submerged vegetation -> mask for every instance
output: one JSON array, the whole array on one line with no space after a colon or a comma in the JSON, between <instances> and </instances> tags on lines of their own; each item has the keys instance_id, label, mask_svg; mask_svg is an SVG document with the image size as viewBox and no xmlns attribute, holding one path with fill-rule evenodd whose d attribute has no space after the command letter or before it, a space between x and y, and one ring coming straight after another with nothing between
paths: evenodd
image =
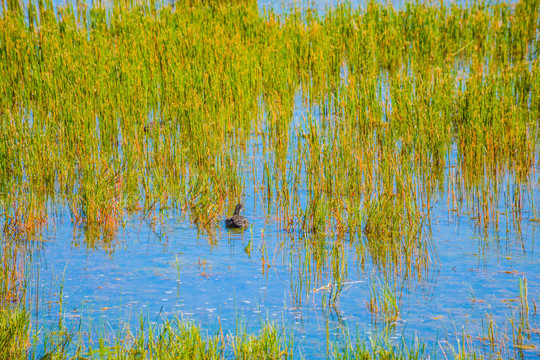
<instances>
[{"instance_id":1,"label":"submerged vegetation","mask_svg":"<svg viewBox=\"0 0 540 360\"><path fill-rule=\"evenodd\" d=\"M345 255L345 244L356 252L359 272L372 267L383 274L370 288L369 312L388 324L400 318L401 290L414 280L428 281L430 267L438 260L432 237L432 210L437 204L453 217L467 216L484 236L511 229L520 235L523 221L540 222L537 173L540 100L539 48L540 0L522 0L512 4L476 1L467 5L407 3L397 8L370 0L358 10L344 3L321 14L311 9L293 9L283 14L260 10L255 2L179 1L171 4L151 1L78 2L55 7L50 0L29 2L23 7L9 0L0 13L0 214L2 227L0 341L24 337L29 331L26 310L12 313L9 309L22 299L26 254L45 229L53 228L67 212L76 236L84 239L85 246L115 251L115 239L133 216L145 220L152 229L177 212L185 213L199 230L212 234L225 214L230 214L235 204L244 202L247 191L261 205L267 221L278 221L284 239L279 248L291 274L292 305L301 306L318 297L326 307L337 307L352 267ZM133 336L132 354L120 346L94 353L110 358L222 357L223 336L201 340L199 328L167 323L155 341ZM236 358L280 357L292 356L292 345L280 340L277 329L264 327L259 337L241 335L228 342ZM495 330L493 320L486 314L491 343L511 341L516 348L527 346L522 334L530 334L528 295L520 295L520 320L511 323L508 337ZM337 357L386 358L395 350L387 343L382 346L347 345ZM260 247L262 274L279 260L269 257L264 238ZM404 348L402 357L423 357L424 347ZM23 356L24 348L0 347L14 356ZM188 339L191 345L166 347ZM252 242L244 250L251 258ZM526 294L527 283L523 280L520 289Z\"/></svg>"}]
</instances>

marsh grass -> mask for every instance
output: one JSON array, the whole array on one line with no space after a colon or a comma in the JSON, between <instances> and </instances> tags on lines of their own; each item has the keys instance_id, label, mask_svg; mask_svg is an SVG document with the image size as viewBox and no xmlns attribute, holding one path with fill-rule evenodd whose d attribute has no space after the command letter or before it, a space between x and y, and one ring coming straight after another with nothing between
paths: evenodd
<instances>
[{"instance_id":1,"label":"marsh grass","mask_svg":"<svg viewBox=\"0 0 540 360\"><path fill-rule=\"evenodd\" d=\"M0 358L17 360L18 359L26 359L27 350L30 345L29 339L30 327L30 313L23 308L3 304L0 307Z\"/></svg>"},{"instance_id":2,"label":"marsh grass","mask_svg":"<svg viewBox=\"0 0 540 360\"><path fill-rule=\"evenodd\" d=\"M2 100L2 167L0 172L3 194L5 231L35 233L53 213L47 203L67 203L73 224L82 228L91 243L110 243L124 226L128 215L180 207L197 227L211 229L242 195L248 174L263 173L259 185L269 202L277 206L282 228L347 236L362 231L366 238L362 243L374 262L411 272L427 267L433 257L425 240L432 206L447 192L452 196L452 210L463 198L468 215L481 227L497 226L501 205L520 224L525 199L534 190L518 184L526 182L536 158L538 106L537 1L525 1L515 5L474 3L469 6L408 4L399 10L370 1L362 11L342 4L323 16L314 11L259 14L254 3L179 2L175 7L123 2L112 4L97 2L87 12L70 4L53 9L51 3L29 3L25 12L2 16L2 90L7 94ZM295 96L300 88L303 106L310 110L299 129L293 118ZM248 161L252 133L261 135L264 149L259 159ZM446 168L450 162L457 170L445 191ZM507 171L514 176L505 185L496 180ZM512 187L512 197L501 198L505 187Z\"/></svg>"},{"instance_id":3,"label":"marsh grass","mask_svg":"<svg viewBox=\"0 0 540 360\"><path fill-rule=\"evenodd\" d=\"M72 224L90 248L114 249L116 238L131 218L139 216L154 228L177 210L188 217L194 226L211 234L244 194L250 182L267 204L262 214L277 214L276 222L285 233L283 257L290 268L292 303L301 304L322 288L325 306L337 305L349 272L347 250L354 246L360 269L371 263L393 282L397 277L425 279L438 258L431 237L432 208L440 203L457 216L465 215L485 234L498 231L500 221L520 234L523 220L538 221L537 173L540 67L538 63L539 0L522 0L514 4L474 2L467 5L407 3L399 9L369 0L361 10L344 3L322 15L311 9L280 14L259 11L254 1L181 1L171 4L131 1L97 1L89 5L68 3L54 8L51 1L29 1L22 9L17 1L8 0L0 16L0 124L0 201L3 232L9 241L23 242L36 239L61 209L67 208ZM3 251L2 291L8 299L16 296L21 255L7 241ZM389 319L397 316L395 293L373 290L372 299ZM260 249L263 274L273 263L264 242ZM517 344L526 324L515 324ZM262 142L261 150L255 150L254 141ZM298 117L298 106L306 110Z\"/></svg>"},{"instance_id":4,"label":"marsh grass","mask_svg":"<svg viewBox=\"0 0 540 360\"><path fill-rule=\"evenodd\" d=\"M333 358L338 359L407 359L411 360L416 359L421 359L431 356L425 344L415 338L413 342L408 343L402 338L398 343L391 339L393 331L391 326L386 326L379 330L370 334L368 341L361 339L349 339L343 347L335 346Z\"/></svg>"},{"instance_id":5,"label":"marsh grass","mask_svg":"<svg viewBox=\"0 0 540 360\"><path fill-rule=\"evenodd\" d=\"M388 281L388 279L373 279L371 283L371 292L369 301L367 301L366 305L368 309L373 315L374 319L380 319L381 322L388 324L392 324L396 322L400 319L401 295L400 290L396 284Z\"/></svg>"},{"instance_id":6,"label":"marsh grass","mask_svg":"<svg viewBox=\"0 0 540 360\"><path fill-rule=\"evenodd\" d=\"M7 241L2 243L2 250L0 254L1 271L0 274L0 306L3 306L13 304L17 304L23 300L24 294L26 287L26 263L27 251L23 245L18 244L14 241Z\"/></svg>"},{"instance_id":7,"label":"marsh grass","mask_svg":"<svg viewBox=\"0 0 540 360\"><path fill-rule=\"evenodd\" d=\"M511 309L511 313L503 316L491 310L486 311L480 325L476 330L471 327L456 329L454 343L448 340L439 341L439 345L445 355L450 355L456 358L471 359L488 357L505 358L525 358L538 350L532 339L538 331L529 324L530 317L528 303L531 298L528 295L527 282L526 278L520 278L517 284L517 297L504 300Z\"/></svg>"},{"instance_id":8,"label":"marsh grass","mask_svg":"<svg viewBox=\"0 0 540 360\"><path fill-rule=\"evenodd\" d=\"M293 358L293 338L284 334L282 328L281 330L274 324L269 324L264 326L258 335L251 335L244 331L242 333L231 338L233 351L235 358L240 359L286 359Z\"/></svg>"},{"instance_id":9,"label":"marsh grass","mask_svg":"<svg viewBox=\"0 0 540 360\"><path fill-rule=\"evenodd\" d=\"M512 6L475 3L466 8L459 6L408 4L399 10L372 2L362 11L341 4L323 17L313 11L259 15L254 3L179 2L176 9L125 2L109 6L99 2L86 12L69 4L54 10L50 3L29 3L24 15L2 16L2 88L6 95L2 100L2 142L2 184L27 191L4 194L3 203L9 204L5 223L16 221L22 229L36 229L50 214L44 203L64 197L75 223L98 224L106 239L114 237L124 223L127 210L187 205L192 221L203 228L213 225L224 211L229 197L238 198L243 189L245 156L252 128L261 130L267 151L260 163L265 172L263 187L282 210L284 227L298 214L302 228L312 231L356 231L360 228L383 238L400 236L406 227L416 232L418 216L432 205L443 186L444 171L452 145L457 143L458 180L474 218L484 226L496 223L500 192L493 176L505 170L515 171L516 181L523 182L535 161L538 77L536 35L538 2L528 1ZM310 116L309 125L301 135L296 155L290 147L297 133L292 124L294 94L300 87L307 107L319 110L320 116ZM522 196L516 188L516 198L505 203L518 217ZM304 180L310 195L304 205L298 203ZM403 214L388 215L388 203L392 198L399 202L392 205ZM159 131L144 131L150 114ZM369 207L371 219L357 211Z\"/></svg>"},{"instance_id":10,"label":"marsh grass","mask_svg":"<svg viewBox=\"0 0 540 360\"><path fill-rule=\"evenodd\" d=\"M222 330L218 331L214 334L210 334L199 326L187 320L175 319L166 321L161 325L148 326L142 318L140 329L134 331L127 325L123 327L122 331L111 337L102 332L95 329L90 332L97 332L99 338L91 341L83 329L70 333L60 329L49 332L42 345L43 350L41 354L34 354L34 358L49 359L76 359L80 358L93 359L222 359L231 356L238 359L286 359L292 357L292 343L275 324L262 324L260 334L251 334L243 330L236 334L224 334ZM24 355L24 348L20 349Z\"/></svg>"}]
</instances>

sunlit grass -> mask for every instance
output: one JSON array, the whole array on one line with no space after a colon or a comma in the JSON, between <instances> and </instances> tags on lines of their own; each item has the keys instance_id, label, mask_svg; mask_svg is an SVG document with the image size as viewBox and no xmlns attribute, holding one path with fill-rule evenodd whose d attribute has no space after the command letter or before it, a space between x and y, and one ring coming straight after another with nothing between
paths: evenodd
<instances>
[{"instance_id":1,"label":"sunlit grass","mask_svg":"<svg viewBox=\"0 0 540 360\"><path fill-rule=\"evenodd\" d=\"M25 309L13 306L0 305L0 358L17 360L26 358L27 350L30 345L29 340L30 323L29 318L29 314Z\"/></svg>"},{"instance_id":2,"label":"sunlit grass","mask_svg":"<svg viewBox=\"0 0 540 360\"><path fill-rule=\"evenodd\" d=\"M399 294L389 286L397 277L424 280L438 257L431 238L432 208L441 201L451 214L467 215L480 231L498 230L501 218L519 234L523 221L539 221L536 173L540 100L538 52L539 0L523 0L514 4L474 2L469 5L408 3L399 8L371 1L359 10L343 3L322 15L311 9L280 14L259 11L254 1L180 1L172 5L159 2L115 1L54 7L50 1L29 2L23 9L17 1L4 2L0 21L0 125L0 203L4 240L2 256L2 303L19 299L23 255L15 244L36 240L41 232L66 208L72 225L89 248L101 247L113 252L116 238L132 217L141 217L153 228L174 211L183 212L196 227L210 234L232 207L250 196L245 184L252 183L265 208L260 213L272 214L285 235L279 251L290 271L292 304L301 305L319 295L324 307L338 305L350 272L347 251L355 249L360 270L370 263L390 281L373 285L369 308L388 322L399 317ZM512 326L516 344L522 344L530 310L526 295L521 295L523 314ZM258 250L263 274L274 265L263 237L259 250L246 245L248 256ZM179 331L213 354L215 341L196 338L191 327ZM251 350L234 341L235 351L258 351L257 339L246 338ZM289 349L272 347L281 358L289 355ZM265 343L274 343L268 332L261 333Z\"/></svg>"}]
</instances>

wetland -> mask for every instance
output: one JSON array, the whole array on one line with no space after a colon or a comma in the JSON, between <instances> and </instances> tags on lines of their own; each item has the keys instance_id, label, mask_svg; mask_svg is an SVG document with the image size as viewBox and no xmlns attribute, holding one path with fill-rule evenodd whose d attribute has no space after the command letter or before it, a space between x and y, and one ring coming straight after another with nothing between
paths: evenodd
<instances>
[{"instance_id":1,"label":"wetland","mask_svg":"<svg viewBox=\"0 0 540 360\"><path fill-rule=\"evenodd\" d=\"M26 1L2 0L0 22L0 359L176 359L180 358L313 359L539 358L540 331L536 304L540 301L539 189L540 69L538 59L540 1L443 3L337 3L322 9L314 4L277 10L253 1L102 1L56 4L49 0ZM228 226L238 204L243 205L239 229Z\"/></svg>"}]
</instances>

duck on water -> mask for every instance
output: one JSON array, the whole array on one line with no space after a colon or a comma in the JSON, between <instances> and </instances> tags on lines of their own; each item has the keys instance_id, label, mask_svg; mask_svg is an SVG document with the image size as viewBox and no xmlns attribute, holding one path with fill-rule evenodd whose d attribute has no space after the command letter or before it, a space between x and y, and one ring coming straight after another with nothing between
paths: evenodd
<instances>
[{"instance_id":1,"label":"duck on water","mask_svg":"<svg viewBox=\"0 0 540 360\"><path fill-rule=\"evenodd\" d=\"M226 227L229 228L245 228L249 226L249 221L244 217L240 215L240 211L242 210L243 206L242 204L237 204L233 216L227 219L226 220Z\"/></svg>"}]
</instances>

